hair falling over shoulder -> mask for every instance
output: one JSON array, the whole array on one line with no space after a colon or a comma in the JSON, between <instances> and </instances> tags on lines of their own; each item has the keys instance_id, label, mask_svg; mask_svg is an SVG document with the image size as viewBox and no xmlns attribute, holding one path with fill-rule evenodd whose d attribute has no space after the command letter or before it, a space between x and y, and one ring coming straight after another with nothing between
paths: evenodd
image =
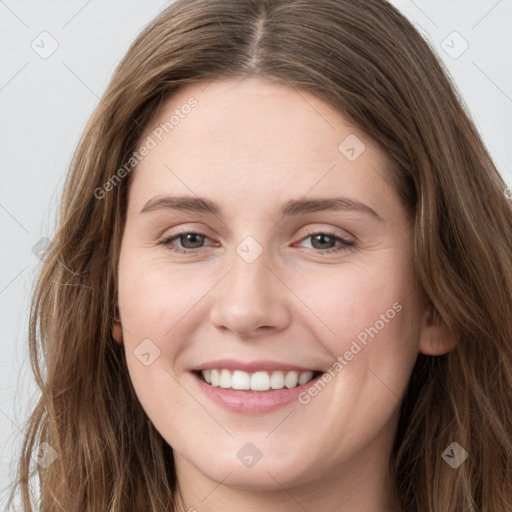
<instances>
[{"instance_id":1,"label":"hair falling over shoulder","mask_svg":"<svg viewBox=\"0 0 512 512\"><path fill-rule=\"evenodd\" d=\"M172 450L157 432L141 408L130 381L122 348L113 341L112 327L117 299L117 268L130 175L100 199L95 192L123 166L162 101L186 83L257 75L309 91L329 102L378 144L393 163L395 185L414 220L415 269L427 298L458 339L455 349L442 356L419 355L403 403L390 470L396 485L397 510L408 512L512 512L512 202L505 195L506 185L496 169L459 94L432 48L401 13L384 0L178 0L161 12L137 38L117 68L76 149L65 184L57 229L40 271L31 306L29 337L31 362L41 396L28 422L12 504L17 496L22 511L110 512L179 510ZM440 456L455 441L468 452L468 459L454 471ZM34 454L44 442L58 455L48 468L34 462Z\"/></svg>"}]
</instances>

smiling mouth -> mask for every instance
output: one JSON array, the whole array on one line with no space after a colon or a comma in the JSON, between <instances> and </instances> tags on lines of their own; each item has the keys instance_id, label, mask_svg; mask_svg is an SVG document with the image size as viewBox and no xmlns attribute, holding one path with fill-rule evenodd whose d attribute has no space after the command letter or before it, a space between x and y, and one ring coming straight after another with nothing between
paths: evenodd
<instances>
[{"instance_id":1,"label":"smiling mouth","mask_svg":"<svg viewBox=\"0 0 512 512\"><path fill-rule=\"evenodd\" d=\"M286 388L289 389L304 385L323 373L320 371L283 371L278 370L269 372L265 371L259 371L251 373L240 370L216 369L210 370L198 370L193 372L204 382L213 387L243 391L253 391L260 392L275 391Z\"/></svg>"}]
</instances>

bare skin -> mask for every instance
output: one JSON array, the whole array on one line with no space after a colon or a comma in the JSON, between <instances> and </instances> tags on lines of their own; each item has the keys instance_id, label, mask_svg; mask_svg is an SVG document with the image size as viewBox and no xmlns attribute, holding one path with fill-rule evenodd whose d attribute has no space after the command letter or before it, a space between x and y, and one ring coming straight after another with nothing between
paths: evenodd
<instances>
[{"instance_id":1,"label":"bare skin","mask_svg":"<svg viewBox=\"0 0 512 512\"><path fill-rule=\"evenodd\" d=\"M411 223L390 178L388 160L372 141L321 99L274 82L253 78L186 86L166 102L141 141L193 96L198 103L145 157L133 173L119 268L119 323L115 330L116 339L125 346L130 376L142 406L162 436L173 448L183 510L212 511L272 511L395 512L390 495L393 484L387 470L397 425L399 407L418 352L441 354L453 348L453 341L426 305L415 283ZM223 408L204 394L192 369L221 357L244 361L271 360L336 374L319 390L265 414L246 414ZM151 199L167 195L199 197L215 202L219 209L216 214L159 207L140 213ZM366 207L349 206L282 216L281 209L288 201L344 197ZM262 456L251 468L237 454L250 442ZM152 364L142 364L138 348L143 340L151 340L145 349ZM254 256L260 247L261 253L250 263L237 252L237 246ZM332 367L342 357L341 371ZM350 135L346 146L338 147Z\"/></svg>"}]
</instances>

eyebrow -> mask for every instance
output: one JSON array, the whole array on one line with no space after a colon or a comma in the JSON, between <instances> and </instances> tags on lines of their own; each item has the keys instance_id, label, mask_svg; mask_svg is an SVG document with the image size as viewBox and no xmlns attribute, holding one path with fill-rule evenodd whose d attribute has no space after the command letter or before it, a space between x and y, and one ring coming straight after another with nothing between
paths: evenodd
<instances>
[{"instance_id":1,"label":"eyebrow","mask_svg":"<svg viewBox=\"0 0 512 512\"><path fill-rule=\"evenodd\" d=\"M354 211L369 215L383 222L383 220L371 207L357 200L344 197L320 197L318 198L290 200L283 205L280 212L282 216L290 216L306 214L315 212L332 210L339 211ZM222 216L222 212L219 206L209 199L193 196L182 195L176 196L168 195L164 196L159 195L154 197L147 201L141 210L140 214L160 210L169 210L192 211L192 212L210 214L216 216Z\"/></svg>"}]
</instances>

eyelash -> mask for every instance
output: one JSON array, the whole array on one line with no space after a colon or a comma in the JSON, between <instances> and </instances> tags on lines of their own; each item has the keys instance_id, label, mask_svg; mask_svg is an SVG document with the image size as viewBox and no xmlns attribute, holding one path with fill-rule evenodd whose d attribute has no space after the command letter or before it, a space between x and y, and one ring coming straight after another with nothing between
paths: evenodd
<instances>
[{"instance_id":1,"label":"eyelash","mask_svg":"<svg viewBox=\"0 0 512 512\"><path fill-rule=\"evenodd\" d=\"M323 231L309 232L301 241L303 241L314 236L323 235L330 237L336 242L340 242L339 248L332 248L324 250L320 249L308 249L311 251L322 254L331 253L337 253L354 247L355 243L340 236L333 232ZM203 234L195 231L186 231L166 237L158 243L165 246L172 252L184 254L200 254L204 252L205 246L197 249L181 249L171 245L172 241L179 239L185 235L192 234L201 236L205 238L210 238Z\"/></svg>"}]
</instances>

